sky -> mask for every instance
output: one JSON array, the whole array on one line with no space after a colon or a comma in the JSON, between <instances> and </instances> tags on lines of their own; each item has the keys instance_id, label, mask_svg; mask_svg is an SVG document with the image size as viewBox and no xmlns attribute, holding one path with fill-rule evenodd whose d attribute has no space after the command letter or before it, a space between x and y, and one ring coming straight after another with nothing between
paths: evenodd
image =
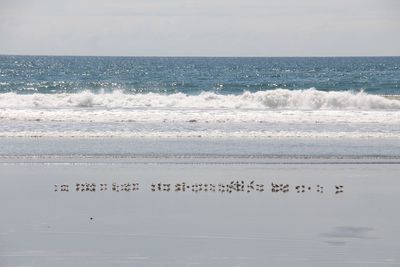
<instances>
[{"instance_id":1,"label":"sky","mask_svg":"<svg viewBox=\"0 0 400 267\"><path fill-rule=\"evenodd\" d=\"M0 0L0 54L47 55L144 56L400 56L400 0L111 0Z\"/></svg>"}]
</instances>

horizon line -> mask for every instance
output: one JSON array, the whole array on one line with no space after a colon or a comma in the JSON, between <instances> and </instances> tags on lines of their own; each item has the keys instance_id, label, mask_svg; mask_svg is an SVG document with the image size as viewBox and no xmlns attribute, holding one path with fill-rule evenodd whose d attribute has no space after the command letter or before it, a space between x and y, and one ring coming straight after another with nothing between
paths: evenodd
<instances>
[{"instance_id":1,"label":"horizon line","mask_svg":"<svg viewBox=\"0 0 400 267\"><path fill-rule=\"evenodd\" d=\"M296 56L292 55L282 56L284 55L274 56L257 56L253 55L243 56L214 56L206 55L202 56L196 55L139 55L91 55L73 54L75 55L67 54L66 55L60 54L53 54L55 55L49 54L4 54L0 53L0 56L19 56L36 57L34 56L41 57L109 57L132 58L363 58L392 57L400 57L400 55L317 55L302 55Z\"/></svg>"}]
</instances>

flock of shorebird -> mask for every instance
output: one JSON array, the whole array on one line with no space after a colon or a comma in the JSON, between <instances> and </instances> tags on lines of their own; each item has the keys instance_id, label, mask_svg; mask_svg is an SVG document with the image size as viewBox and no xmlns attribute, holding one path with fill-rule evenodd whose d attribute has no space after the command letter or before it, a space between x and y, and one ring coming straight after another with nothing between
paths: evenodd
<instances>
[{"instance_id":1,"label":"flock of shorebird","mask_svg":"<svg viewBox=\"0 0 400 267\"><path fill-rule=\"evenodd\" d=\"M106 183L100 183L98 187L96 183L76 183L75 191L78 192L96 192L97 190L102 191L107 191L108 189L108 184ZM112 183L112 188L111 186L112 191L119 192L123 191L127 192L134 191L138 191L139 189L139 183L123 183L125 184ZM69 192L69 185L67 184L63 184L59 186L57 185L58 184L54 185L54 191Z\"/></svg>"},{"instance_id":2,"label":"flock of shorebird","mask_svg":"<svg viewBox=\"0 0 400 267\"><path fill-rule=\"evenodd\" d=\"M155 183L151 184L151 189L154 193L154 191L166 191L168 192L172 190L176 192L182 192L189 191L197 193L200 192L219 192L223 193L242 192L249 192L253 191L264 192L264 184L256 184L254 180L247 184L243 181L232 181L226 184L221 183L217 184L207 183L195 183L190 185L185 182L180 183L176 183L174 186L170 184L166 183Z\"/></svg>"},{"instance_id":3,"label":"flock of shorebird","mask_svg":"<svg viewBox=\"0 0 400 267\"><path fill-rule=\"evenodd\" d=\"M245 192L249 193L252 192L264 192L266 189L265 185L257 183L253 180L248 183L242 180L232 181L228 183L220 183L216 184L210 183L198 183L190 184L183 182L174 184L168 183L152 183L150 189L154 192L168 192L172 191L179 192L184 192L188 191L196 193L201 192L218 192L222 193ZM86 192L107 191L109 186L105 183L101 183L98 185L95 183L76 183L75 191L80 192ZM115 192L122 192L139 191L139 183L125 183L121 184L115 183L111 183L111 190ZM288 193L290 189L289 184L280 184L271 182L271 192L276 193ZM312 190L312 187L302 184L294 187L297 193L304 193ZM54 187L54 191L69 192L69 185L65 184L58 186L57 183ZM343 185L335 185L335 194L344 193ZM324 187L318 184L316 187L316 192L320 193L324 193Z\"/></svg>"},{"instance_id":4,"label":"flock of shorebird","mask_svg":"<svg viewBox=\"0 0 400 267\"><path fill-rule=\"evenodd\" d=\"M151 184L151 189L153 192L158 191L164 191L168 192L173 190L177 192L191 191L196 193L201 192L209 192L207 191L216 192L226 193L239 192L245 192L249 193L253 191L260 192L266 191L264 184L258 184L253 181L246 183L242 180L243 181L232 181L227 184L218 183L220 184L195 183L190 185L184 182L175 184L174 187L170 184L164 183L155 183ZM276 193L280 192L285 193L289 192L290 187L289 184L278 184L271 182L271 192ZM294 187L297 193L304 193L307 191L311 191L313 187L302 184ZM343 185L335 185L335 194L343 193ZM316 192L320 193L324 193L324 187L318 184L316 187Z\"/></svg>"}]
</instances>

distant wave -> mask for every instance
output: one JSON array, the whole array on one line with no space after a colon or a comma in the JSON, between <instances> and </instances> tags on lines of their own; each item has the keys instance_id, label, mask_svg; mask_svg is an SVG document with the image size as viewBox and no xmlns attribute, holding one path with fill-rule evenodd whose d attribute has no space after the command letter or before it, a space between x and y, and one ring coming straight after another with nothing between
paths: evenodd
<instances>
[{"instance_id":1,"label":"distant wave","mask_svg":"<svg viewBox=\"0 0 400 267\"><path fill-rule=\"evenodd\" d=\"M253 92L246 91L238 95L224 95L211 92L203 92L197 95L189 95L181 93L171 94L159 94L155 93L137 94L127 94L122 91L115 91L111 93L97 94L88 91L72 94L67 93L57 94L34 94L22 95L14 93L6 93L0 94L0 109L22 109L26 108L33 109L86 108L125 109L158 108L179 108L202 109L233 109L237 110L246 109L277 110L354 110L395 110L400 109L400 101L396 99L390 99L386 97L377 95L372 95L362 92L340 91L319 91L312 88L304 90L293 90L281 89Z\"/></svg>"}]
</instances>

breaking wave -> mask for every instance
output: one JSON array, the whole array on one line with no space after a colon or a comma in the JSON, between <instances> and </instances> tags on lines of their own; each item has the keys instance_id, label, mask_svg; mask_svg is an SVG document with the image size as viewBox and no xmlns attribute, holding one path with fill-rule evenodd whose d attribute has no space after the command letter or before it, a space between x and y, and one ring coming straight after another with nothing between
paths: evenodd
<instances>
[{"instance_id":1,"label":"breaking wave","mask_svg":"<svg viewBox=\"0 0 400 267\"><path fill-rule=\"evenodd\" d=\"M169 94L170 95L153 93L139 94L127 94L122 91L115 91L111 93L97 94L88 91L72 94L65 93L59 94L36 94L22 95L14 93L6 93L0 94L0 108L5 109L24 109L24 108L35 109L81 108L127 109L156 108L180 108L203 109L251 109L274 110L284 109L303 110L382 110L395 110L400 109L400 100L377 95L371 95L364 92L338 91L320 91L312 88L304 90L295 90L279 89L267 91L250 92L246 91L238 95L224 95L211 92L203 92L197 95L188 95L183 93Z\"/></svg>"}]
</instances>

